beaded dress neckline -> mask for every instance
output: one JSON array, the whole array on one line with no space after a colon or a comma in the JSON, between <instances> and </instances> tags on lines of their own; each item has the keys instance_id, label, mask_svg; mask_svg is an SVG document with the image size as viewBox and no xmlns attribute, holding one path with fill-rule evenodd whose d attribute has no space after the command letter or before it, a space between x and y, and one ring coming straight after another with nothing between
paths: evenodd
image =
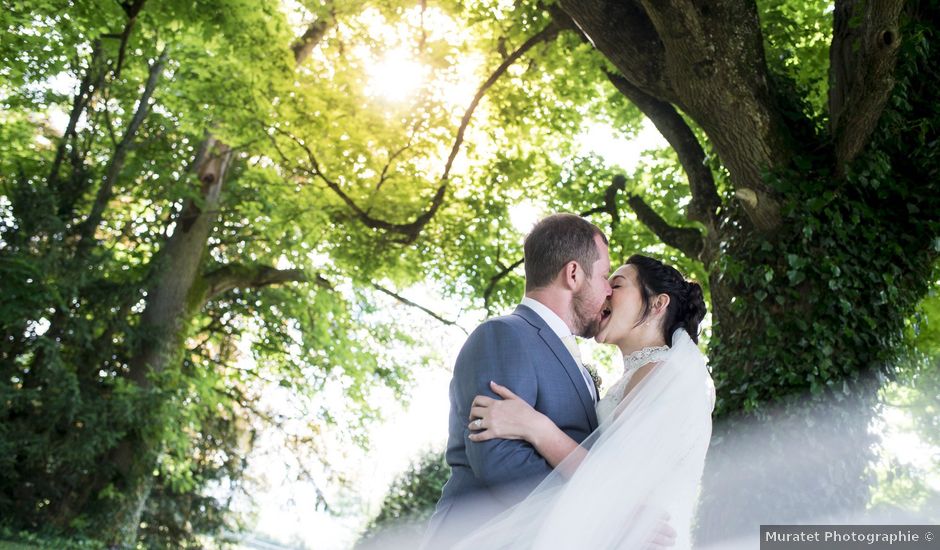
<instances>
[{"instance_id":1,"label":"beaded dress neckline","mask_svg":"<svg viewBox=\"0 0 940 550\"><path fill-rule=\"evenodd\" d=\"M652 346L641 349L624 356L624 374L630 373L648 363L662 359L669 350L669 346Z\"/></svg>"}]
</instances>

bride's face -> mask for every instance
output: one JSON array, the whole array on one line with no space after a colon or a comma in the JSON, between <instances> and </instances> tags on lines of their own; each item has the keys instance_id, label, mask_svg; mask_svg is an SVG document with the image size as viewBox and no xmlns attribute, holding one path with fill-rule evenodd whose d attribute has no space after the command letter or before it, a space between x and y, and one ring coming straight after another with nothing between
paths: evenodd
<instances>
[{"instance_id":1,"label":"bride's face","mask_svg":"<svg viewBox=\"0 0 940 550\"><path fill-rule=\"evenodd\" d=\"M609 279L612 291L603 311L602 318L595 340L600 343L616 344L626 339L632 331L637 329L636 325L644 310L641 291L638 285L636 268L631 265L623 265Z\"/></svg>"}]
</instances>

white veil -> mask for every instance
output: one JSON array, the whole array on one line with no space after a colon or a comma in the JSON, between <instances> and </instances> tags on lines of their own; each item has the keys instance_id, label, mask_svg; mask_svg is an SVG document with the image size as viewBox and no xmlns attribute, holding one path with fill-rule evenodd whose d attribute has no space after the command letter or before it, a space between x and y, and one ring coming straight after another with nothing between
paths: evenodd
<instances>
[{"instance_id":1,"label":"white veil","mask_svg":"<svg viewBox=\"0 0 940 550\"><path fill-rule=\"evenodd\" d=\"M714 388L702 354L684 329L678 329L673 336L673 344L661 363L632 390L616 409L581 446L590 450L582 462L575 452L564 461L524 500L475 531L457 545L458 549L530 548L537 549L572 548L612 549L641 549L652 539L665 513L669 516L668 524L679 533L675 548L689 548L691 523L711 432L711 413L714 403Z\"/></svg>"}]
</instances>

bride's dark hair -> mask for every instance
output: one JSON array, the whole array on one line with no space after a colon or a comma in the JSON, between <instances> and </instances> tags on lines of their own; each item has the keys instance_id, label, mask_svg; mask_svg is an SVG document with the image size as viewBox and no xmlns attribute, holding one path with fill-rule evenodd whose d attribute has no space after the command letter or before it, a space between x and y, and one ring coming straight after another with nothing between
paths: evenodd
<instances>
[{"instance_id":1,"label":"bride's dark hair","mask_svg":"<svg viewBox=\"0 0 940 550\"><path fill-rule=\"evenodd\" d=\"M693 281L687 281L678 270L655 259L641 255L633 255L625 263L633 266L637 271L637 277L644 307L644 312L638 324L643 322L649 315L652 297L661 294L668 294L670 298L662 327L665 341L670 347L672 343L672 334L677 328L684 327L693 341L698 342L699 325L707 311L701 286Z\"/></svg>"}]
</instances>

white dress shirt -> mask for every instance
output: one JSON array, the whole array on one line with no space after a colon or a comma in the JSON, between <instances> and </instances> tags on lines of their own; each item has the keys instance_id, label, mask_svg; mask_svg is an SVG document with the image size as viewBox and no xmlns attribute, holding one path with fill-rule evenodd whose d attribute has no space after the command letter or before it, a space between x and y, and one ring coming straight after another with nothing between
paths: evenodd
<instances>
[{"instance_id":1,"label":"white dress shirt","mask_svg":"<svg viewBox=\"0 0 940 550\"><path fill-rule=\"evenodd\" d=\"M524 297L521 302L521 305L527 306L543 319L546 323L565 345L566 340L574 338L574 336L565 322L552 310L540 302L532 298ZM597 401L596 390L590 374L584 366L580 358L573 355L572 356L578 366L590 394L595 402Z\"/></svg>"}]
</instances>

